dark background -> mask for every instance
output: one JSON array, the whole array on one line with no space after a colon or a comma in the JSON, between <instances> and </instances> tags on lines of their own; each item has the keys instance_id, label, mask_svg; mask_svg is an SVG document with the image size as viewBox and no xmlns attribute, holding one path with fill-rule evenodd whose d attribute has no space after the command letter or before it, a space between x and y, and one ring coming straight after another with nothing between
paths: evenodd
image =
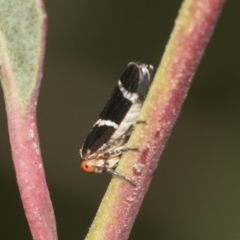
<instances>
[{"instance_id":1,"label":"dark background","mask_svg":"<svg viewBox=\"0 0 240 240\"><path fill-rule=\"evenodd\" d=\"M78 150L116 83L121 73L129 61L137 60L157 66L165 47L182 1L156 0L128 1L124 0L106 1L55 0L46 2L49 23L43 81L38 106L38 120L42 151L47 179L55 211L59 236L60 240L75 240L84 238L93 219L110 179L109 174L86 174L79 170ZM240 53L239 14L240 4L239 0L229 0L226 4L209 45L206 51L187 98L168 143L136 221L130 237L131 240L151 239L178 240L240 240L240 130L239 126L240 118L240 80ZM1 227L0 239L27 240L31 238L20 200L11 157L2 90L0 96L0 214Z\"/></svg>"}]
</instances>

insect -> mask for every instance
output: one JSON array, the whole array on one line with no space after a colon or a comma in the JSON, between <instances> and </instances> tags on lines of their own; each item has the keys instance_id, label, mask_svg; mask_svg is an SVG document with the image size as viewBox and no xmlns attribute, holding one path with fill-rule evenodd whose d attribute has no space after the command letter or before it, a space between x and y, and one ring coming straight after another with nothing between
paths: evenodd
<instances>
[{"instance_id":1,"label":"insect","mask_svg":"<svg viewBox=\"0 0 240 240\"><path fill-rule=\"evenodd\" d=\"M129 62L118 83L99 116L96 122L91 129L80 150L80 159L81 163L80 165L82 170L89 173L98 173L107 172L125 180L133 185L137 185L132 181L114 170L119 162L121 154L128 151L139 151L139 148L127 146L127 142L134 128L135 124L142 123L146 123L137 119L151 84L151 75L153 70L153 66L137 62Z\"/></svg>"}]
</instances>

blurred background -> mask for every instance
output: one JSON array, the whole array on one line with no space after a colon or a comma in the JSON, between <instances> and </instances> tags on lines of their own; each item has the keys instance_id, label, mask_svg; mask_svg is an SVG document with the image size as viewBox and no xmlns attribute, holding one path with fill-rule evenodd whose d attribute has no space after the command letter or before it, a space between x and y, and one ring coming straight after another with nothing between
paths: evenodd
<instances>
[{"instance_id":1,"label":"blurred background","mask_svg":"<svg viewBox=\"0 0 240 240\"><path fill-rule=\"evenodd\" d=\"M130 61L137 60L157 66L165 47L182 1L154 0L127 1L123 0L107 1L56 0L46 2L46 9L49 19L46 54L44 66L44 73L38 106L38 120L41 145L47 179L56 215L59 239L64 240L84 239L111 178L109 174L86 174L79 170L78 151L126 65ZM180 240L240 240L240 104L240 47L239 14L240 4L239 0L229 0L225 5L216 29L206 51L166 148L133 228L130 239L135 240L149 239ZM23 211L16 182L11 156L3 96L0 90L0 197L0 218L1 224L0 239L25 240L32 239Z\"/></svg>"}]
</instances>

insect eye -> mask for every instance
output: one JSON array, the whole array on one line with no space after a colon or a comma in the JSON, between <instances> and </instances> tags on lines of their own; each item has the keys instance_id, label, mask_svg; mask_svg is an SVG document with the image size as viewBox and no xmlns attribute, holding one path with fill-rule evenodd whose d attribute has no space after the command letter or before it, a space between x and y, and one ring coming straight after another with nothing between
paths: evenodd
<instances>
[{"instance_id":1,"label":"insect eye","mask_svg":"<svg viewBox=\"0 0 240 240\"><path fill-rule=\"evenodd\" d=\"M83 161L81 164L81 169L86 172L90 172L88 173L93 172L94 172L95 168L93 166L89 165L87 161Z\"/></svg>"}]
</instances>

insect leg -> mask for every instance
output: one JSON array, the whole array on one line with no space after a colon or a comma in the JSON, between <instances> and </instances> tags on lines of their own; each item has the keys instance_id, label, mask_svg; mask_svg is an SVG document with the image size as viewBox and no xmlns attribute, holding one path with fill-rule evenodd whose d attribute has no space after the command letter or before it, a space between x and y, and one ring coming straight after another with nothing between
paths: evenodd
<instances>
[{"instance_id":1,"label":"insect leg","mask_svg":"<svg viewBox=\"0 0 240 240\"><path fill-rule=\"evenodd\" d=\"M114 146L116 146L120 143L119 142L126 138L131 134L134 129L134 127L132 124L121 136L115 139L111 139L101 147L101 151L102 153L109 149L110 148Z\"/></svg>"},{"instance_id":2,"label":"insect leg","mask_svg":"<svg viewBox=\"0 0 240 240\"><path fill-rule=\"evenodd\" d=\"M107 167L108 166L105 166L103 167L104 171L105 171L120 178L125 180L134 186L136 186L136 183L131 180L127 178L123 175L117 172L112 169Z\"/></svg>"},{"instance_id":3,"label":"insect leg","mask_svg":"<svg viewBox=\"0 0 240 240\"><path fill-rule=\"evenodd\" d=\"M135 124L148 124L147 120L137 120Z\"/></svg>"},{"instance_id":4,"label":"insect leg","mask_svg":"<svg viewBox=\"0 0 240 240\"><path fill-rule=\"evenodd\" d=\"M124 152L130 151L131 150L135 151L139 151L139 148L136 148L124 146L117 147L119 144L120 141L124 141L132 132L134 129L134 125L137 124L146 124L148 123L144 120L138 120L140 121L136 121L136 123L131 125L121 136L116 139L111 139L101 147L101 157L106 158L114 156L120 155ZM114 147L115 146L116 146L116 148L110 151L108 150Z\"/></svg>"},{"instance_id":5,"label":"insect leg","mask_svg":"<svg viewBox=\"0 0 240 240\"><path fill-rule=\"evenodd\" d=\"M114 149L110 151L104 152L101 157L105 158L109 158L120 155L125 152L130 151L140 151L139 148L135 147L135 148L133 147L121 146L119 147Z\"/></svg>"}]
</instances>

